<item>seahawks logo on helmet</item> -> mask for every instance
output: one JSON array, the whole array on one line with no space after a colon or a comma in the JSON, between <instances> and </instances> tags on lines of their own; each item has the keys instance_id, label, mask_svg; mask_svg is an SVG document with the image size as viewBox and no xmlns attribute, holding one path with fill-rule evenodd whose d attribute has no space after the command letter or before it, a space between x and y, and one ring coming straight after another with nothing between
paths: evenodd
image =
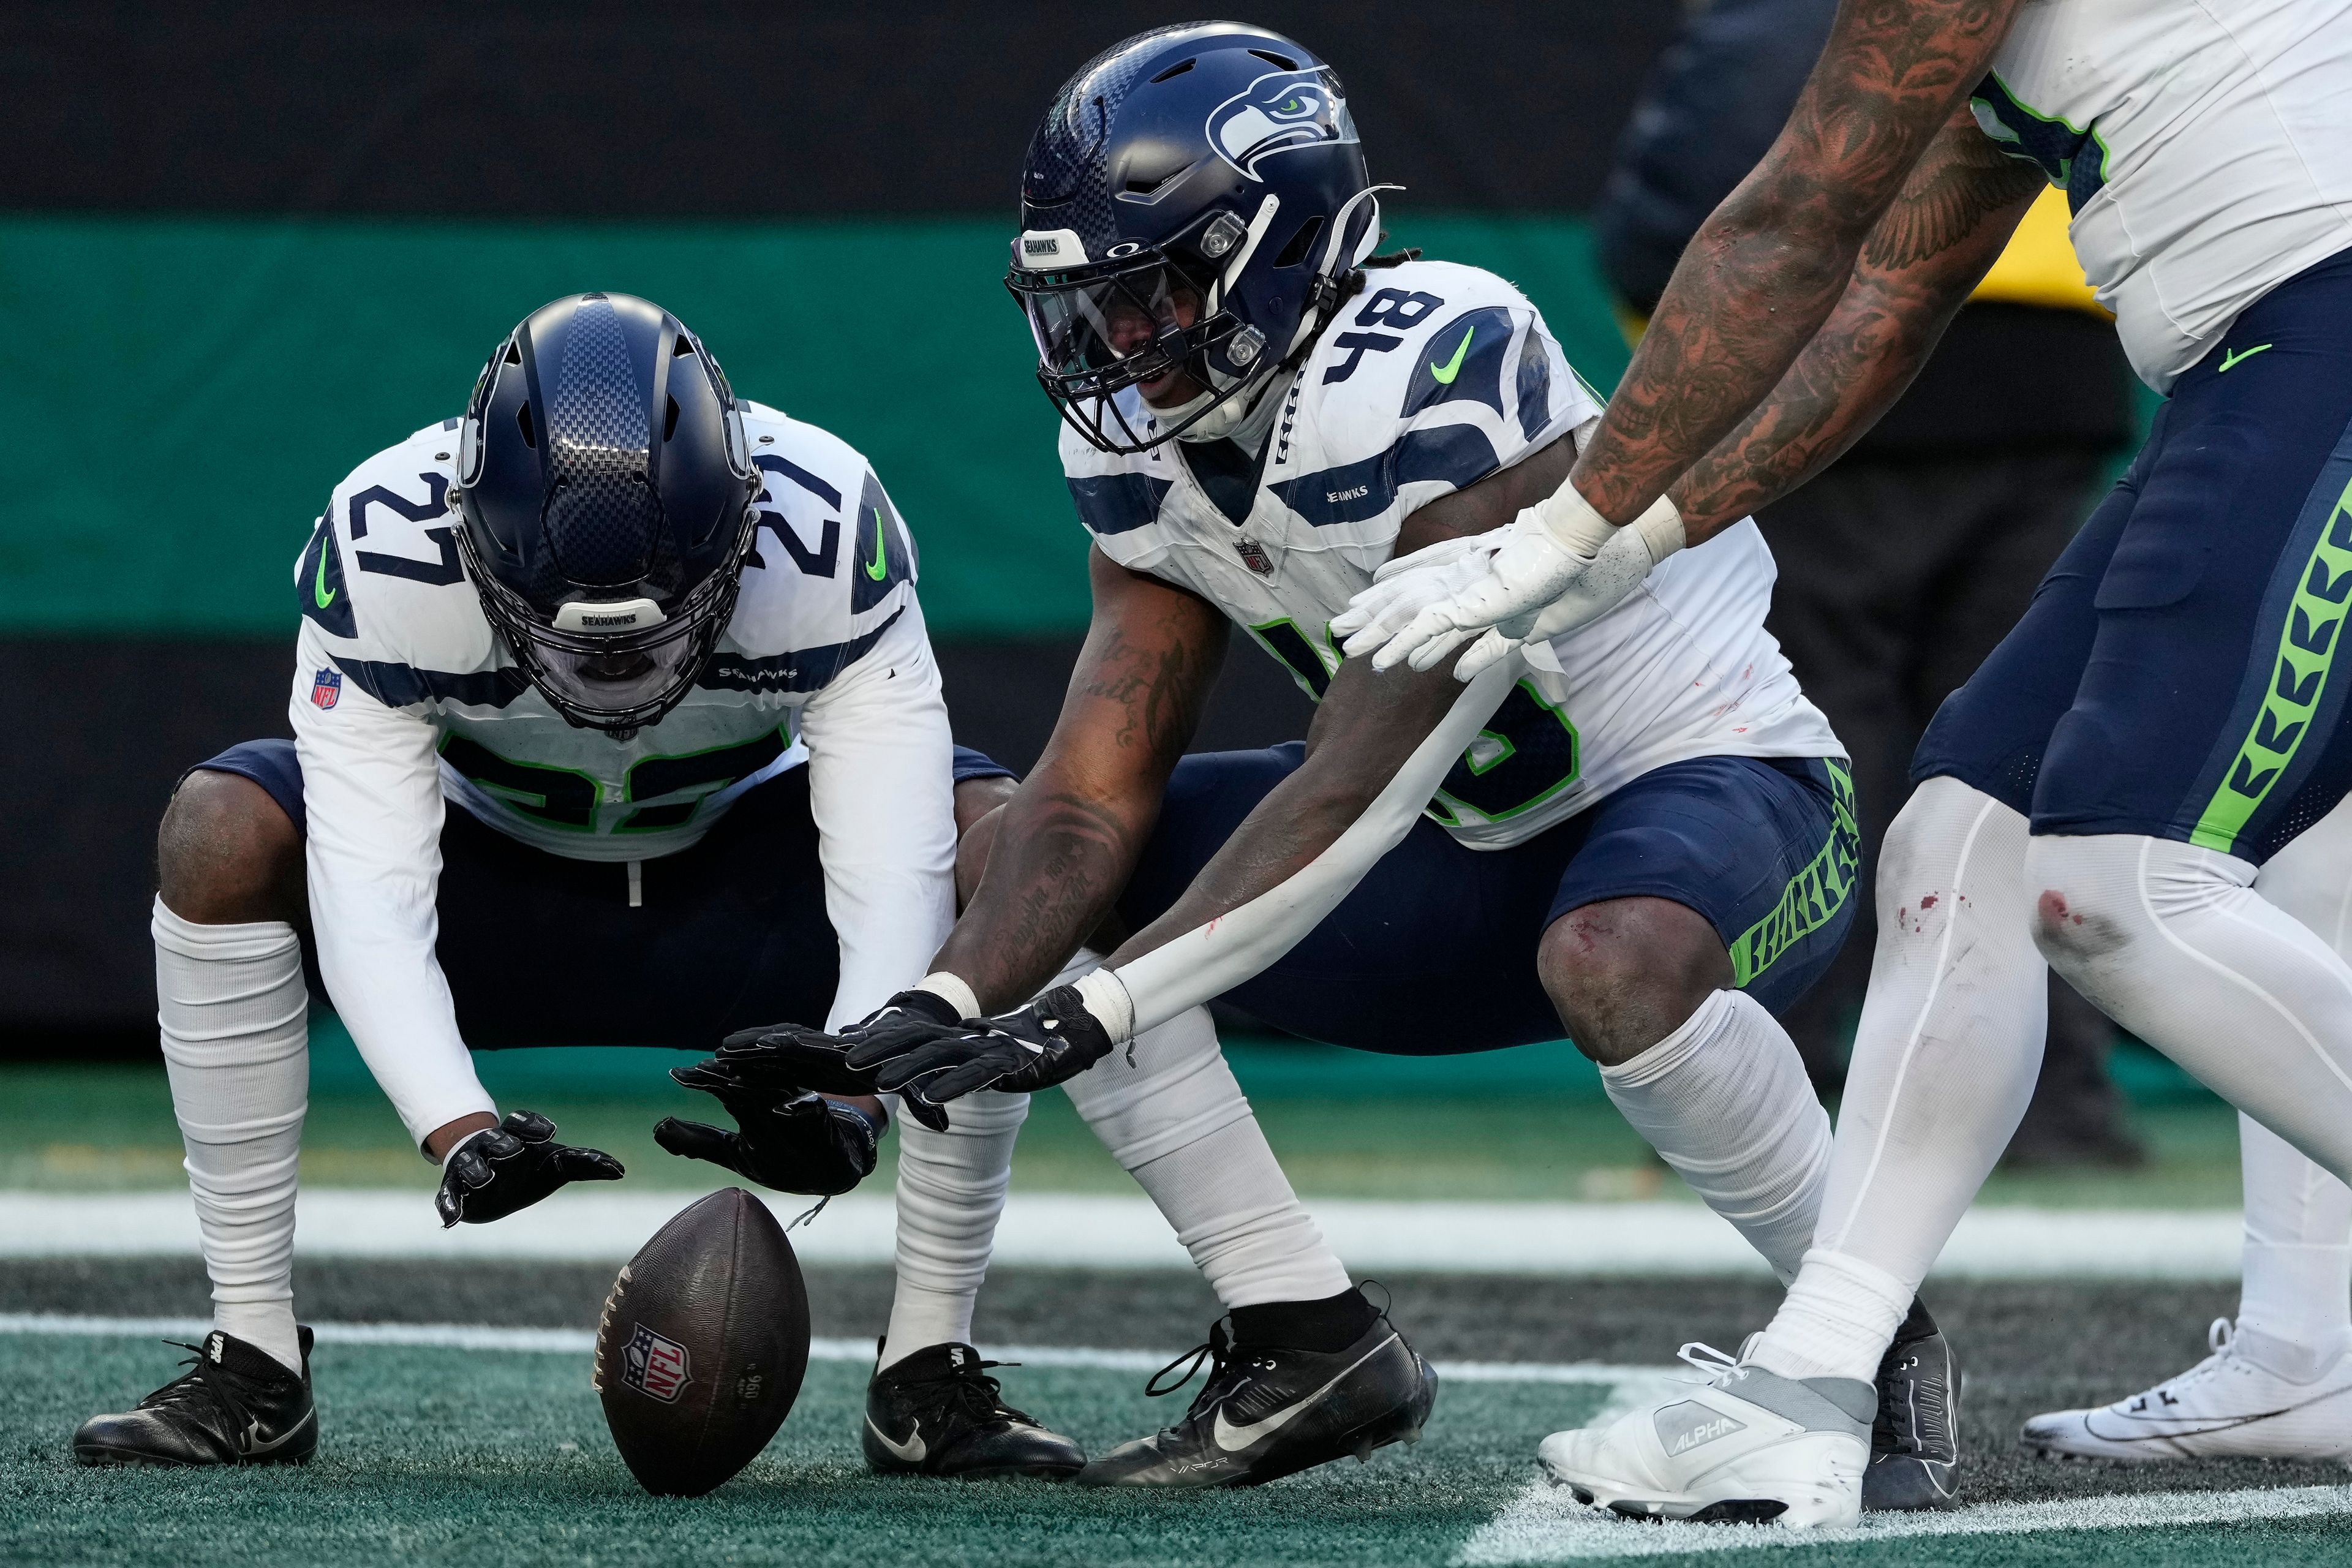
<instances>
[{"instance_id":1,"label":"seahawks logo on helmet","mask_svg":"<svg viewBox=\"0 0 2352 1568\"><path fill-rule=\"evenodd\" d=\"M1255 79L1247 89L1221 103L1209 116L1204 128L1207 141L1219 155L1249 179L1259 180L1258 163L1273 154L1303 147L1360 141L1345 100L1323 71L1312 69L1267 74Z\"/></svg>"}]
</instances>

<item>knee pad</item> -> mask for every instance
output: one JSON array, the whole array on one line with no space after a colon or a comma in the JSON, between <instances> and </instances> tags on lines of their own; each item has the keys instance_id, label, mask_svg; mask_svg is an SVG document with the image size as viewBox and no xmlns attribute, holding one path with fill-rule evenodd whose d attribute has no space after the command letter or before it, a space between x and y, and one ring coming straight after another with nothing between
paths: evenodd
<instances>
[{"instance_id":1,"label":"knee pad","mask_svg":"<svg viewBox=\"0 0 2352 1568\"><path fill-rule=\"evenodd\" d=\"M1250 1116L1252 1111L1223 1057L1206 1007L1195 1007L1135 1038L1132 1053L1118 1050L1065 1085L1074 1105L1120 1164L1129 1172Z\"/></svg>"}]
</instances>

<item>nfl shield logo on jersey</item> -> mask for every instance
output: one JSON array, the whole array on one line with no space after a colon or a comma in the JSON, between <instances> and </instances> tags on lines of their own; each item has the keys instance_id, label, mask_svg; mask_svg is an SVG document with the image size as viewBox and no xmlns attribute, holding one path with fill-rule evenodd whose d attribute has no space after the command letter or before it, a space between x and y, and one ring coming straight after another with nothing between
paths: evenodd
<instances>
[{"instance_id":1,"label":"nfl shield logo on jersey","mask_svg":"<svg viewBox=\"0 0 2352 1568\"><path fill-rule=\"evenodd\" d=\"M310 699L313 705L322 710L333 709L339 701L342 679L339 672L321 668L316 673Z\"/></svg>"},{"instance_id":2,"label":"nfl shield logo on jersey","mask_svg":"<svg viewBox=\"0 0 2352 1568\"><path fill-rule=\"evenodd\" d=\"M638 1322L625 1351L622 1375L625 1384L663 1403L675 1403L690 1378L688 1350L682 1345Z\"/></svg>"}]
</instances>

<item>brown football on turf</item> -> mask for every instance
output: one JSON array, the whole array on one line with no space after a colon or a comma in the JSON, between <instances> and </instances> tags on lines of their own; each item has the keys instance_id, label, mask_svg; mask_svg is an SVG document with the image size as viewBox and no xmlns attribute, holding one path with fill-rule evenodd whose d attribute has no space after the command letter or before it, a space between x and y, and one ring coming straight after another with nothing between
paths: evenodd
<instances>
[{"instance_id":1,"label":"brown football on turf","mask_svg":"<svg viewBox=\"0 0 2352 1568\"><path fill-rule=\"evenodd\" d=\"M617 1449L642 1486L656 1495L699 1496L729 1480L763 1449L783 1422L800 1391L811 1341L805 1286L785 1234L764 1205L741 1189L731 1188L703 1197L667 1222L621 1271L603 1310L596 1336L594 1382Z\"/></svg>"}]
</instances>

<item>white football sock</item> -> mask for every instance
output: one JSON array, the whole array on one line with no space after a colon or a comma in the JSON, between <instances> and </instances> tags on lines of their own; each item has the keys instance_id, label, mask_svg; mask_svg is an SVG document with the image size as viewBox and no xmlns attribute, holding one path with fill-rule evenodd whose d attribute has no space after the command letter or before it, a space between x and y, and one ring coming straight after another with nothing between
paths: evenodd
<instances>
[{"instance_id":1,"label":"white football sock","mask_svg":"<svg viewBox=\"0 0 2352 1568\"><path fill-rule=\"evenodd\" d=\"M1745 1360L1787 1378L1843 1377L1874 1383L1885 1352L1909 1310L1916 1287L1848 1256L1816 1248L1807 1252L1801 1269L1771 1323Z\"/></svg>"},{"instance_id":2,"label":"white football sock","mask_svg":"<svg viewBox=\"0 0 2352 1568\"><path fill-rule=\"evenodd\" d=\"M2035 936L2054 966L2101 1010L2339 1177L2352 1173L2352 968L2317 934L2254 891L2255 867L2231 855L2143 835L2037 837L2028 848L2028 885L2037 893Z\"/></svg>"},{"instance_id":3,"label":"white football sock","mask_svg":"<svg viewBox=\"0 0 2352 1568\"><path fill-rule=\"evenodd\" d=\"M1207 1008L1196 1006L1136 1037L1132 1051L1116 1051L1064 1086L1073 1103L1114 1155L1145 1189L1226 1308L1320 1300L1350 1289L1350 1278L1292 1190L1221 1051Z\"/></svg>"},{"instance_id":4,"label":"white football sock","mask_svg":"<svg viewBox=\"0 0 2352 1568\"><path fill-rule=\"evenodd\" d=\"M877 1370L930 1345L971 1342L971 1323L1006 1194L1017 1134L1030 1110L1030 1095L982 1091L952 1102L947 1132L934 1132L898 1110L895 1114L899 1140L895 1287L892 1309ZM1064 984L1099 966L1100 954L1082 948L1044 989Z\"/></svg>"},{"instance_id":5,"label":"white football sock","mask_svg":"<svg viewBox=\"0 0 2352 1568\"><path fill-rule=\"evenodd\" d=\"M2248 1116L2240 1116L2245 1203L2242 1288L2238 1326L2293 1350L2273 1370L2295 1381L2306 1381L2336 1360L2352 1342L2352 1190ZM2282 1360L2269 1353L2264 1364Z\"/></svg>"},{"instance_id":6,"label":"white football sock","mask_svg":"<svg viewBox=\"0 0 2352 1568\"><path fill-rule=\"evenodd\" d=\"M2240 1328L2262 1337L2242 1342L2264 1347L2264 1363L2294 1381L2305 1381L2335 1362L2352 1339L2352 1189L2250 1118L2240 1115L2245 1211L2245 1232ZM2255 890L2329 943L2340 956L2352 957L2352 803L2345 803L2280 850L2256 874Z\"/></svg>"},{"instance_id":7,"label":"white football sock","mask_svg":"<svg viewBox=\"0 0 2352 1568\"><path fill-rule=\"evenodd\" d=\"M936 1132L902 1114L898 1118L898 1160L895 1294L879 1366L886 1367L919 1350L942 1343L971 1342L974 1303L987 1267L1008 1184L1014 1142L1031 1104L1029 1095L981 1091L951 1103L950 1131Z\"/></svg>"},{"instance_id":8,"label":"white football sock","mask_svg":"<svg viewBox=\"0 0 2352 1568\"><path fill-rule=\"evenodd\" d=\"M2046 1032L2047 970L2031 938L2031 905L2022 874L2028 825L2021 815L1953 778L1926 780L1887 831L1877 876L1878 935L1813 1243L1789 1298L1758 1345L1754 1359L1783 1375L1870 1377L1923 1278L2012 1136L2034 1089Z\"/></svg>"},{"instance_id":9,"label":"white football sock","mask_svg":"<svg viewBox=\"0 0 2352 1568\"><path fill-rule=\"evenodd\" d=\"M160 1033L215 1304L215 1327L256 1345L290 1369L301 1366L291 1284L300 1130L307 1108L307 992L299 938L286 921L202 926L181 919L158 898L152 908Z\"/></svg>"},{"instance_id":10,"label":"white football sock","mask_svg":"<svg viewBox=\"0 0 2352 1568\"><path fill-rule=\"evenodd\" d=\"M1627 1121L1714 1210L1741 1231L1785 1283L1793 1279L1813 1232L1832 1145L1830 1120L1812 1089L1795 1044L1766 1008L1741 991L1716 991L1672 1034L1625 1063L1600 1068L1604 1088Z\"/></svg>"}]
</instances>

